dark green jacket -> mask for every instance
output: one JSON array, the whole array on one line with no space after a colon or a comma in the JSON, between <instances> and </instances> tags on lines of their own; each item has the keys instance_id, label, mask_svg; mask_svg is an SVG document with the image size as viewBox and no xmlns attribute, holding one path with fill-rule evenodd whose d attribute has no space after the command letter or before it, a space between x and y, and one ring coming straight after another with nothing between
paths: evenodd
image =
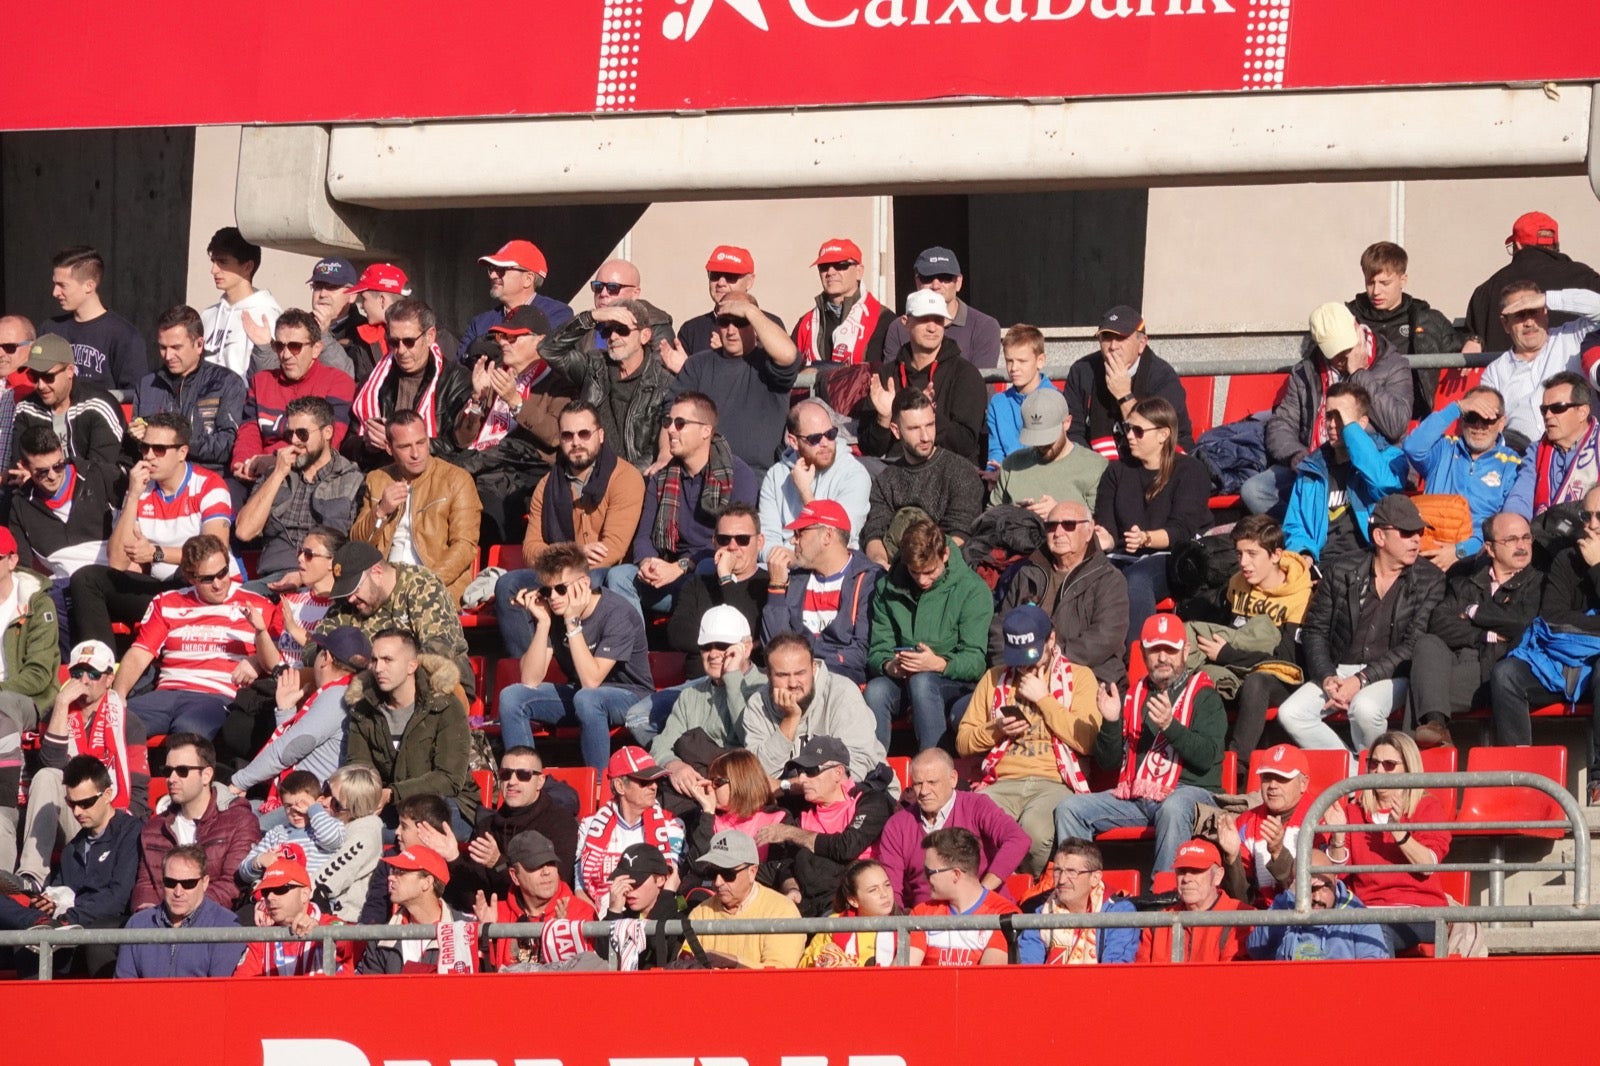
<instances>
[{"instance_id":1,"label":"dark green jacket","mask_svg":"<svg viewBox=\"0 0 1600 1066\"><path fill-rule=\"evenodd\" d=\"M873 675L882 674L885 663L894 656L894 648L926 643L932 651L948 661L943 676L955 681L974 681L986 671L986 643L993 612L993 595L985 583L963 561L959 547L947 541L950 549L946 572L926 591L918 591L903 561L897 562L887 577L877 581L872 604L868 666Z\"/></svg>"},{"instance_id":2,"label":"dark green jacket","mask_svg":"<svg viewBox=\"0 0 1600 1066\"><path fill-rule=\"evenodd\" d=\"M1205 686L1196 693L1190 725L1186 726L1174 719L1163 732L1181 763L1178 784L1198 787L1214 793L1221 792L1221 768L1227 723L1225 707L1215 687ZM1126 750L1122 721L1103 723L1092 753L1097 764L1106 770L1119 769L1124 765ZM1141 760L1155 742L1157 733L1146 719L1138 741L1137 752ZM1176 677L1168 692L1175 702L1191 675L1188 670Z\"/></svg>"},{"instance_id":3,"label":"dark green jacket","mask_svg":"<svg viewBox=\"0 0 1600 1066\"><path fill-rule=\"evenodd\" d=\"M369 670L357 675L346 690L345 702L349 710L346 762L374 766L396 803L418 794L433 794L455 799L466 822L473 821L480 798L469 771L470 735L466 710L454 693L460 677L451 660L424 653L419 658L415 712L405 728L397 751L394 747L386 720L379 706L380 696Z\"/></svg>"},{"instance_id":4,"label":"dark green jacket","mask_svg":"<svg viewBox=\"0 0 1600 1066\"><path fill-rule=\"evenodd\" d=\"M14 572L13 579L18 585L19 597L25 605L21 613L6 628L2 639L6 679L0 682L0 691L14 692L33 699L41 715L49 713L59 688L58 672L60 664L60 626L56 608L41 578L31 572L19 569Z\"/></svg>"}]
</instances>

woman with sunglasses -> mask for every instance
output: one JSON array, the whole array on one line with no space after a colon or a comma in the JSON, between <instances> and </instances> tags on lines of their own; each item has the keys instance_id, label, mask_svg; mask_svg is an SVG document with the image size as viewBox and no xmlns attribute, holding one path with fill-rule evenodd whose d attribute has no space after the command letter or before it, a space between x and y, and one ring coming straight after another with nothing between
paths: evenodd
<instances>
[{"instance_id":1,"label":"woman with sunglasses","mask_svg":"<svg viewBox=\"0 0 1600 1066\"><path fill-rule=\"evenodd\" d=\"M1096 538L1127 578L1129 605L1126 644L1136 642L1145 620L1155 612L1155 604L1168 597L1167 562L1172 549L1201 535L1213 520L1209 508L1210 476L1201 462L1178 452L1178 415L1165 398L1155 397L1139 401L1122 424L1130 457L1110 463L1102 477L1095 504Z\"/></svg>"},{"instance_id":2,"label":"woman with sunglasses","mask_svg":"<svg viewBox=\"0 0 1600 1066\"><path fill-rule=\"evenodd\" d=\"M285 662L297 669L304 665L304 648L310 633L333 606L331 595L334 579L332 557L347 541L346 536L330 526L316 526L306 532L297 551L297 570L281 584L293 586L282 590L279 601L284 629L276 641Z\"/></svg>"},{"instance_id":3,"label":"woman with sunglasses","mask_svg":"<svg viewBox=\"0 0 1600 1066\"><path fill-rule=\"evenodd\" d=\"M786 812L771 804L772 783L757 757L745 748L727 750L712 762L692 797L697 803L700 810L685 813L687 840L685 847L686 854L703 854L716 834L729 829L740 830L753 839L762 827L783 823ZM686 886L692 887L694 868L686 865L683 869ZM766 861L768 847L763 845L756 849L761 860Z\"/></svg>"},{"instance_id":4,"label":"woman with sunglasses","mask_svg":"<svg viewBox=\"0 0 1600 1066\"><path fill-rule=\"evenodd\" d=\"M1448 831L1420 830L1414 833L1403 826L1386 832L1333 832L1326 837L1326 852L1335 865L1430 864L1444 861L1450 847L1451 835ZM1323 819L1329 825L1370 825L1397 822L1437 823L1451 820L1441 801L1422 789L1390 789L1381 787L1360 792L1329 808ZM1368 907L1441 907L1451 905L1437 873L1352 873L1345 880L1350 891ZM1369 774L1423 773L1420 753L1414 740L1405 733L1390 731L1375 739L1362 770ZM1434 925L1429 922L1384 925L1385 936L1395 954L1434 940Z\"/></svg>"}]
</instances>

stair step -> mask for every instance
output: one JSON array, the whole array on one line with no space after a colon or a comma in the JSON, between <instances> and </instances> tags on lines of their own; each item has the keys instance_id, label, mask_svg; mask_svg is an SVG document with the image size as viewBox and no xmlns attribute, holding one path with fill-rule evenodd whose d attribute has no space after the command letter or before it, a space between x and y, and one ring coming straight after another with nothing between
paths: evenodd
<instances>
[{"instance_id":1,"label":"stair step","mask_svg":"<svg viewBox=\"0 0 1600 1066\"><path fill-rule=\"evenodd\" d=\"M1501 928L1487 928L1482 931L1490 955L1585 953L1600 951L1600 922L1570 922L1547 922L1532 926L1508 925Z\"/></svg>"}]
</instances>

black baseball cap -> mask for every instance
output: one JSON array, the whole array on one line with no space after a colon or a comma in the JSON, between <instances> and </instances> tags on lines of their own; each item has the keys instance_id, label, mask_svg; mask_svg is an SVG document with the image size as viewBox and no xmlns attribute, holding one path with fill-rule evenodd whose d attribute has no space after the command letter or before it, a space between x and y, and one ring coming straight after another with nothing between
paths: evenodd
<instances>
[{"instance_id":1,"label":"black baseball cap","mask_svg":"<svg viewBox=\"0 0 1600 1066\"><path fill-rule=\"evenodd\" d=\"M1137 308L1127 305L1118 305L1109 309L1102 314L1095 334L1110 333L1120 336L1126 336L1145 330L1144 318Z\"/></svg>"},{"instance_id":2,"label":"black baseball cap","mask_svg":"<svg viewBox=\"0 0 1600 1066\"><path fill-rule=\"evenodd\" d=\"M372 567L383 561L383 557L376 547L363 541L350 541L334 553L332 561L333 586L328 596L333 599L346 599L356 588L363 574Z\"/></svg>"},{"instance_id":3,"label":"black baseball cap","mask_svg":"<svg viewBox=\"0 0 1600 1066\"><path fill-rule=\"evenodd\" d=\"M638 843L628 847L622 854L611 874L611 880L626 876L636 883L651 875L671 876L672 869L660 851L653 845L646 843Z\"/></svg>"}]
</instances>

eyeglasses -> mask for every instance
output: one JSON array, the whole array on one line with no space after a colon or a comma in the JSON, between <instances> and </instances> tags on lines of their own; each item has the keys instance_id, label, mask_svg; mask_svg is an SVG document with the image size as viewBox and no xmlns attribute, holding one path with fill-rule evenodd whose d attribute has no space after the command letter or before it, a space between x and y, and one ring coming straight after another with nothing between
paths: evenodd
<instances>
[{"instance_id":1,"label":"eyeglasses","mask_svg":"<svg viewBox=\"0 0 1600 1066\"><path fill-rule=\"evenodd\" d=\"M305 548L301 548L296 552L297 557L300 561L305 562L317 558L331 559L333 557L329 554L316 552Z\"/></svg>"},{"instance_id":2,"label":"eyeglasses","mask_svg":"<svg viewBox=\"0 0 1600 1066\"><path fill-rule=\"evenodd\" d=\"M169 765L166 770L167 777L176 776L181 779L186 779L190 773L197 773L209 768L196 765Z\"/></svg>"},{"instance_id":3,"label":"eyeglasses","mask_svg":"<svg viewBox=\"0 0 1600 1066\"><path fill-rule=\"evenodd\" d=\"M1468 412L1461 415L1460 420L1462 425L1468 427L1481 428L1494 425L1504 418L1503 414L1498 414L1491 418Z\"/></svg>"},{"instance_id":4,"label":"eyeglasses","mask_svg":"<svg viewBox=\"0 0 1600 1066\"><path fill-rule=\"evenodd\" d=\"M293 442L306 443L312 437L313 430L303 427L291 427L284 430L284 439Z\"/></svg>"},{"instance_id":5,"label":"eyeglasses","mask_svg":"<svg viewBox=\"0 0 1600 1066\"><path fill-rule=\"evenodd\" d=\"M1525 534L1501 537L1492 539L1487 543L1513 545L1532 544L1533 538L1531 533ZM1580 512L1584 517L1584 522L1592 518L1600 521L1600 511L1593 512Z\"/></svg>"},{"instance_id":6,"label":"eyeglasses","mask_svg":"<svg viewBox=\"0 0 1600 1066\"><path fill-rule=\"evenodd\" d=\"M701 654L709 654L713 653L720 654L726 653L734 645L724 642L713 642L700 645Z\"/></svg>"},{"instance_id":7,"label":"eyeglasses","mask_svg":"<svg viewBox=\"0 0 1600 1066\"><path fill-rule=\"evenodd\" d=\"M78 810L87 810L96 805L108 790L103 790L88 797L81 799L64 798L71 809Z\"/></svg>"},{"instance_id":8,"label":"eyeglasses","mask_svg":"<svg viewBox=\"0 0 1600 1066\"><path fill-rule=\"evenodd\" d=\"M617 282L604 282L596 280L589 283L589 287L594 295L598 295L602 293L613 296L618 295L624 288L632 288L633 286Z\"/></svg>"},{"instance_id":9,"label":"eyeglasses","mask_svg":"<svg viewBox=\"0 0 1600 1066\"><path fill-rule=\"evenodd\" d=\"M940 873L949 872L956 869L952 867L938 868L932 868L924 867L922 872L925 878L931 881L932 877Z\"/></svg>"},{"instance_id":10,"label":"eyeglasses","mask_svg":"<svg viewBox=\"0 0 1600 1066\"><path fill-rule=\"evenodd\" d=\"M1400 537L1408 539L1421 536L1423 532L1422 528L1414 529L1404 529L1391 525L1377 525L1372 528L1386 530L1394 533Z\"/></svg>"},{"instance_id":11,"label":"eyeglasses","mask_svg":"<svg viewBox=\"0 0 1600 1066\"><path fill-rule=\"evenodd\" d=\"M728 777L715 777L710 780L714 787L717 788L726 787L730 782Z\"/></svg>"},{"instance_id":12,"label":"eyeglasses","mask_svg":"<svg viewBox=\"0 0 1600 1066\"><path fill-rule=\"evenodd\" d=\"M711 424L703 421L676 416L663 416L661 423L662 428L676 430L680 432L688 425L707 426Z\"/></svg>"},{"instance_id":13,"label":"eyeglasses","mask_svg":"<svg viewBox=\"0 0 1600 1066\"><path fill-rule=\"evenodd\" d=\"M507 782L515 778L518 782L527 783L537 777L542 776L543 770L503 767L499 771L499 781Z\"/></svg>"},{"instance_id":14,"label":"eyeglasses","mask_svg":"<svg viewBox=\"0 0 1600 1066\"><path fill-rule=\"evenodd\" d=\"M554 596L566 596L571 588L575 587L576 582L564 582L540 586L535 595L542 599L548 599Z\"/></svg>"},{"instance_id":15,"label":"eyeglasses","mask_svg":"<svg viewBox=\"0 0 1600 1066\"><path fill-rule=\"evenodd\" d=\"M945 273L927 276L919 275L915 275L917 284L922 285L926 285L936 282L941 283L946 285L953 284L957 275Z\"/></svg>"},{"instance_id":16,"label":"eyeglasses","mask_svg":"<svg viewBox=\"0 0 1600 1066\"><path fill-rule=\"evenodd\" d=\"M64 365L49 371L40 371L30 367L26 369L27 376L33 383L52 383L57 376L65 372L68 368Z\"/></svg>"},{"instance_id":17,"label":"eyeglasses","mask_svg":"<svg viewBox=\"0 0 1600 1066\"><path fill-rule=\"evenodd\" d=\"M533 272L521 267L515 266L489 265L487 271L489 275L502 275L514 272L532 273Z\"/></svg>"},{"instance_id":18,"label":"eyeglasses","mask_svg":"<svg viewBox=\"0 0 1600 1066\"><path fill-rule=\"evenodd\" d=\"M597 332L603 337L628 337L633 331L633 327L621 323L605 322L596 326Z\"/></svg>"},{"instance_id":19,"label":"eyeglasses","mask_svg":"<svg viewBox=\"0 0 1600 1066\"><path fill-rule=\"evenodd\" d=\"M1060 520L1046 520L1044 524L1047 532L1073 532L1081 525L1087 525L1091 522L1087 519L1062 519Z\"/></svg>"},{"instance_id":20,"label":"eyeglasses","mask_svg":"<svg viewBox=\"0 0 1600 1066\"><path fill-rule=\"evenodd\" d=\"M1074 878L1085 876L1097 871L1093 871L1086 869L1081 869L1057 867L1055 871L1058 879L1067 878Z\"/></svg>"},{"instance_id":21,"label":"eyeglasses","mask_svg":"<svg viewBox=\"0 0 1600 1066\"><path fill-rule=\"evenodd\" d=\"M574 441L587 442L591 439L595 431L591 429L584 429L573 431L560 431L560 440L563 442L570 442Z\"/></svg>"},{"instance_id":22,"label":"eyeglasses","mask_svg":"<svg viewBox=\"0 0 1600 1066\"><path fill-rule=\"evenodd\" d=\"M857 265L855 261L851 260L831 262L817 264L817 269L819 274L831 272L842 273Z\"/></svg>"},{"instance_id":23,"label":"eyeglasses","mask_svg":"<svg viewBox=\"0 0 1600 1066\"><path fill-rule=\"evenodd\" d=\"M85 664L77 664L69 667L69 678L80 680L86 680L95 681L107 675L111 671L101 671Z\"/></svg>"},{"instance_id":24,"label":"eyeglasses","mask_svg":"<svg viewBox=\"0 0 1600 1066\"><path fill-rule=\"evenodd\" d=\"M170 890L180 888L190 890L197 888L203 877L185 878L177 878L165 876L161 879L164 887Z\"/></svg>"},{"instance_id":25,"label":"eyeglasses","mask_svg":"<svg viewBox=\"0 0 1600 1066\"><path fill-rule=\"evenodd\" d=\"M386 339L390 347L398 349L408 349L417 345L423 338L422 334L407 336L388 334Z\"/></svg>"},{"instance_id":26,"label":"eyeglasses","mask_svg":"<svg viewBox=\"0 0 1600 1066\"><path fill-rule=\"evenodd\" d=\"M1367 765L1370 772L1394 773L1403 769L1403 761L1394 759L1381 759L1370 756L1367 761Z\"/></svg>"},{"instance_id":27,"label":"eyeglasses","mask_svg":"<svg viewBox=\"0 0 1600 1066\"><path fill-rule=\"evenodd\" d=\"M719 281L730 284L736 284L746 275L726 272L715 272L707 271L708 282L714 282Z\"/></svg>"},{"instance_id":28,"label":"eyeglasses","mask_svg":"<svg viewBox=\"0 0 1600 1066\"><path fill-rule=\"evenodd\" d=\"M831 769L840 768L842 764L835 762L828 762L813 768L802 768L801 772L804 776L811 777L817 777Z\"/></svg>"},{"instance_id":29,"label":"eyeglasses","mask_svg":"<svg viewBox=\"0 0 1600 1066\"><path fill-rule=\"evenodd\" d=\"M719 882L731 882L746 870L751 869L750 865L746 864L738 867L732 870L716 870L713 874L713 880Z\"/></svg>"},{"instance_id":30,"label":"eyeglasses","mask_svg":"<svg viewBox=\"0 0 1600 1066\"><path fill-rule=\"evenodd\" d=\"M69 464L64 460L49 466L36 468L31 468L29 472L31 477L38 479L63 473Z\"/></svg>"},{"instance_id":31,"label":"eyeglasses","mask_svg":"<svg viewBox=\"0 0 1600 1066\"><path fill-rule=\"evenodd\" d=\"M798 435L798 439L804 441L808 446L817 447L825 440L832 441L837 439L839 432L838 427L832 427L825 431L811 434Z\"/></svg>"},{"instance_id":32,"label":"eyeglasses","mask_svg":"<svg viewBox=\"0 0 1600 1066\"><path fill-rule=\"evenodd\" d=\"M298 357L306 350L312 347L314 342L304 341L281 341L275 340L271 342L271 349L280 356L286 351L291 355Z\"/></svg>"},{"instance_id":33,"label":"eyeglasses","mask_svg":"<svg viewBox=\"0 0 1600 1066\"><path fill-rule=\"evenodd\" d=\"M748 321L744 318L731 315L717 315L715 319L715 324L718 328L722 328L730 326L741 327L748 325Z\"/></svg>"},{"instance_id":34,"label":"eyeglasses","mask_svg":"<svg viewBox=\"0 0 1600 1066\"><path fill-rule=\"evenodd\" d=\"M207 575L195 574L192 579L194 584L211 584L220 581L229 577L230 573L230 568L225 568L214 573Z\"/></svg>"},{"instance_id":35,"label":"eyeglasses","mask_svg":"<svg viewBox=\"0 0 1600 1066\"><path fill-rule=\"evenodd\" d=\"M289 893L295 889L304 886L290 885L282 885L270 888L263 888L259 890L260 894L264 897L275 897L285 895Z\"/></svg>"},{"instance_id":36,"label":"eyeglasses","mask_svg":"<svg viewBox=\"0 0 1600 1066\"><path fill-rule=\"evenodd\" d=\"M1566 401L1550 404L1539 404L1540 415L1549 414L1564 414L1577 407L1587 407L1589 404L1573 401Z\"/></svg>"},{"instance_id":37,"label":"eyeglasses","mask_svg":"<svg viewBox=\"0 0 1600 1066\"><path fill-rule=\"evenodd\" d=\"M15 354L18 349L24 347L28 346L33 342L5 342L0 344L0 351L2 351L7 355Z\"/></svg>"},{"instance_id":38,"label":"eyeglasses","mask_svg":"<svg viewBox=\"0 0 1600 1066\"><path fill-rule=\"evenodd\" d=\"M735 544L740 547L748 547L753 539L755 534L723 534L719 533L714 535L714 541L717 547L726 547Z\"/></svg>"},{"instance_id":39,"label":"eyeglasses","mask_svg":"<svg viewBox=\"0 0 1600 1066\"><path fill-rule=\"evenodd\" d=\"M1594 521L1600 521L1600 511L1579 510L1578 514L1582 522L1587 523Z\"/></svg>"},{"instance_id":40,"label":"eyeglasses","mask_svg":"<svg viewBox=\"0 0 1600 1066\"><path fill-rule=\"evenodd\" d=\"M149 443L141 442L139 448L141 455L153 456L157 458L165 457L167 453L179 447L176 443L172 444L158 443Z\"/></svg>"},{"instance_id":41,"label":"eyeglasses","mask_svg":"<svg viewBox=\"0 0 1600 1066\"><path fill-rule=\"evenodd\" d=\"M1142 440L1146 434L1155 432L1162 427L1151 426L1147 427L1128 422L1124 422L1123 427L1128 437L1134 440Z\"/></svg>"}]
</instances>

